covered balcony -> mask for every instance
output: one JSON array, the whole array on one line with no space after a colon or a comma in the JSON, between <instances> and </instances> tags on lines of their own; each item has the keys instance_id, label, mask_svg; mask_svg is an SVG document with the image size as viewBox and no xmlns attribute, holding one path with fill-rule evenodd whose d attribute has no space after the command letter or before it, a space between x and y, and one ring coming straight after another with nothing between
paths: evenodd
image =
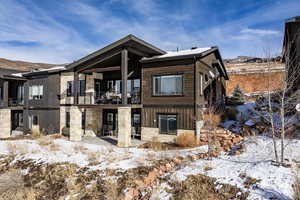
<instances>
[{"instance_id":1,"label":"covered balcony","mask_svg":"<svg viewBox=\"0 0 300 200\"><path fill-rule=\"evenodd\" d=\"M142 82L141 78L142 70L140 60L144 57L152 57L152 56L164 54L165 52L144 41L139 39L132 35L130 35L89 55L69 65L66 69L72 69L74 72L74 86L67 87L71 94L74 90L74 105L137 105L141 104L141 88Z\"/></svg>"}]
</instances>

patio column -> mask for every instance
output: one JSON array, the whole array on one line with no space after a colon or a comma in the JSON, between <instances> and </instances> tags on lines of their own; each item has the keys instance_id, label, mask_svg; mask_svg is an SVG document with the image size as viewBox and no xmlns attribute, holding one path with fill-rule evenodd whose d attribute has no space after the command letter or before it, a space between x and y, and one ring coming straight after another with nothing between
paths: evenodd
<instances>
[{"instance_id":1,"label":"patio column","mask_svg":"<svg viewBox=\"0 0 300 200\"><path fill-rule=\"evenodd\" d=\"M128 53L127 49L123 49L121 53L121 66L122 82L122 103L123 105L127 105L127 82L128 76L127 78L128 70Z\"/></svg>"},{"instance_id":2,"label":"patio column","mask_svg":"<svg viewBox=\"0 0 300 200\"><path fill-rule=\"evenodd\" d=\"M70 140L73 141L81 141L83 133L81 125L81 120L82 114L80 110L77 106L71 106L70 109L70 127L69 131L70 135Z\"/></svg>"},{"instance_id":3,"label":"patio column","mask_svg":"<svg viewBox=\"0 0 300 200\"><path fill-rule=\"evenodd\" d=\"M119 107L118 110L118 146L121 147L129 147L131 144L131 107Z\"/></svg>"},{"instance_id":4,"label":"patio column","mask_svg":"<svg viewBox=\"0 0 300 200\"><path fill-rule=\"evenodd\" d=\"M0 138L5 138L10 137L11 133L11 110L9 109L1 109L0 112L0 123L1 121L0 126Z\"/></svg>"}]
</instances>

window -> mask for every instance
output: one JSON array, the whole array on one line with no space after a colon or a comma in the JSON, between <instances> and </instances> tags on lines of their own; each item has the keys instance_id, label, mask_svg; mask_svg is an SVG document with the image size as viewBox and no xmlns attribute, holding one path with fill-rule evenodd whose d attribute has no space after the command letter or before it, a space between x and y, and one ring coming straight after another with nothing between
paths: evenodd
<instances>
[{"instance_id":1,"label":"window","mask_svg":"<svg viewBox=\"0 0 300 200\"><path fill-rule=\"evenodd\" d=\"M201 97L203 94L203 74L201 73L199 73L199 86L200 92L199 93Z\"/></svg>"},{"instance_id":2,"label":"window","mask_svg":"<svg viewBox=\"0 0 300 200\"><path fill-rule=\"evenodd\" d=\"M85 128L85 124L86 118L85 112L82 112L81 117L82 117L81 120L81 126L83 130Z\"/></svg>"},{"instance_id":3,"label":"window","mask_svg":"<svg viewBox=\"0 0 300 200\"><path fill-rule=\"evenodd\" d=\"M158 117L159 125L158 123L159 129L161 134L176 134L177 126L177 115L175 114L159 114Z\"/></svg>"},{"instance_id":4,"label":"window","mask_svg":"<svg viewBox=\"0 0 300 200\"><path fill-rule=\"evenodd\" d=\"M32 100L32 99L35 100L39 100L43 98L43 85L31 85L33 86L29 86L29 99Z\"/></svg>"},{"instance_id":5,"label":"window","mask_svg":"<svg viewBox=\"0 0 300 200\"><path fill-rule=\"evenodd\" d=\"M3 89L4 88L0 87L0 100L3 100Z\"/></svg>"},{"instance_id":6,"label":"window","mask_svg":"<svg viewBox=\"0 0 300 200\"><path fill-rule=\"evenodd\" d=\"M80 82L79 89L79 95L81 96L85 96L86 86L85 80L80 80L79 84Z\"/></svg>"},{"instance_id":7,"label":"window","mask_svg":"<svg viewBox=\"0 0 300 200\"><path fill-rule=\"evenodd\" d=\"M205 82L208 82L209 78L207 74L205 74Z\"/></svg>"},{"instance_id":8,"label":"window","mask_svg":"<svg viewBox=\"0 0 300 200\"><path fill-rule=\"evenodd\" d=\"M154 76L153 79L153 95L157 96L172 95L182 95L183 93L183 75L165 75L163 76Z\"/></svg>"},{"instance_id":9,"label":"window","mask_svg":"<svg viewBox=\"0 0 300 200\"><path fill-rule=\"evenodd\" d=\"M37 115L33 115L32 118L32 125L38 125L38 116Z\"/></svg>"},{"instance_id":10,"label":"window","mask_svg":"<svg viewBox=\"0 0 300 200\"><path fill-rule=\"evenodd\" d=\"M68 97L72 96L73 90L73 85L72 81L68 81L67 84L67 95Z\"/></svg>"},{"instance_id":11,"label":"window","mask_svg":"<svg viewBox=\"0 0 300 200\"><path fill-rule=\"evenodd\" d=\"M70 128L70 112L66 112L66 119L65 120L67 121L65 121L67 129L68 128Z\"/></svg>"}]
</instances>

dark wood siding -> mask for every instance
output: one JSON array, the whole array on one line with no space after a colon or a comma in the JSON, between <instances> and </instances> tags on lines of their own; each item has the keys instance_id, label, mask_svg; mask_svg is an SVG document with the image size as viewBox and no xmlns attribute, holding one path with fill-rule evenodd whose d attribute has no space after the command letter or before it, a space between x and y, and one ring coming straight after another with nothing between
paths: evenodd
<instances>
[{"instance_id":1,"label":"dark wood siding","mask_svg":"<svg viewBox=\"0 0 300 200\"><path fill-rule=\"evenodd\" d=\"M55 133L59 132L60 121L59 98L58 94L60 93L60 77L58 73L57 74L53 74L38 76L33 77L25 83L25 106L26 110L24 112L24 125L25 129L29 130L29 115L34 115L38 116L39 124L40 128L48 134ZM43 85L43 98L40 100L29 100L29 85Z\"/></svg>"},{"instance_id":2,"label":"dark wood siding","mask_svg":"<svg viewBox=\"0 0 300 200\"><path fill-rule=\"evenodd\" d=\"M189 105L194 104L194 71L193 73L194 68L192 62L191 64L172 66L149 67L143 68L142 71L142 104L180 104ZM176 74L183 74L183 96L153 96L153 86L152 77L156 75L173 75Z\"/></svg>"},{"instance_id":3,"label":"dark wood siding","mask_svg":"<svg viewBox=\"0 0 300 200\"><path fill-rule=\"evenodd\" d=\"M193 116L194 114L193 107L174 107L167 106L163 107L144 107L142 110L142 127L158 127L157 116L160 113L168 113L177 114L177 128L180 129L194 129Z\"/></svg>"}]
</instances>

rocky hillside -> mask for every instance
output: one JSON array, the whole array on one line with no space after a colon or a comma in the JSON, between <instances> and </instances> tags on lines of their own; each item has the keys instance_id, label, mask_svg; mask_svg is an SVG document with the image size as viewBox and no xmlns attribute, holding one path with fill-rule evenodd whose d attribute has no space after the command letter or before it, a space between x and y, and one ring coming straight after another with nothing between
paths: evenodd
<instances>
[{"instance_id":1,"label":"rocky hillside","mask_svg":"<svg viewBox=\"0 0 300 200\"><path fill-rule=\"evenodd\" d=\"M4 58L0 58L0 69L18 70L19 71L28 71L32 69L41 68L49 68L56 65L57 64L40 63L36 63L21 61L9 60Z\"/></svg>"}]
</instances>

